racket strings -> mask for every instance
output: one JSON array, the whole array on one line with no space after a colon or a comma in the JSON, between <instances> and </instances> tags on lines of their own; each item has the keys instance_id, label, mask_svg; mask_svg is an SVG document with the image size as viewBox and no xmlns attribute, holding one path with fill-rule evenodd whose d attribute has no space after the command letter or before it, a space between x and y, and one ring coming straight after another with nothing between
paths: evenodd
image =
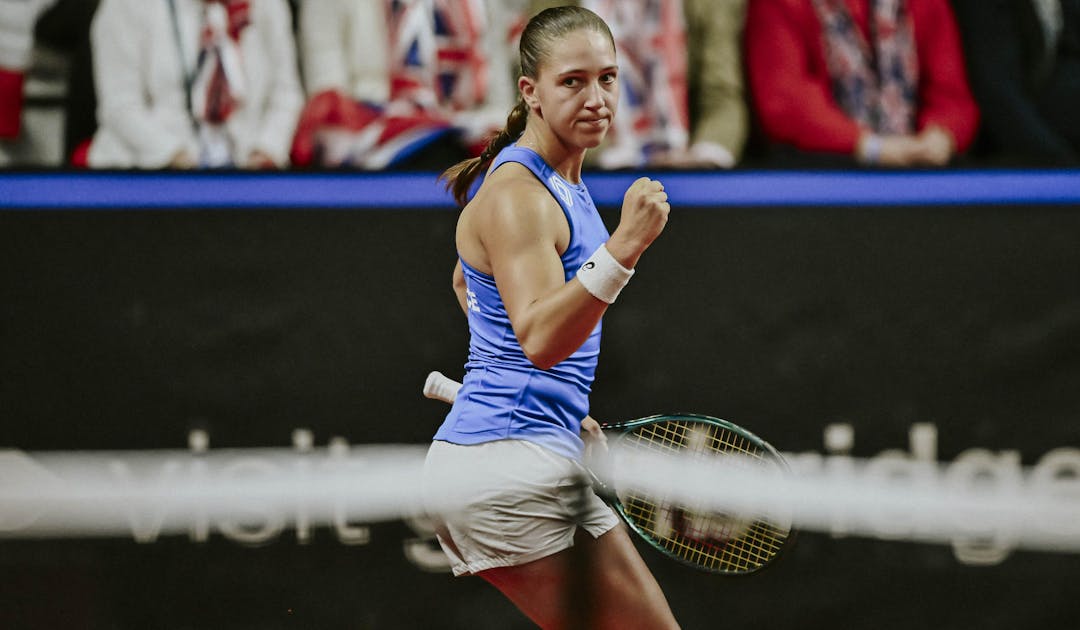
<instances>
[{"instance_id":1,"label":"racket strings","mask_svg":"<svg viewBox=\"0 0 1080 630\"><path fill-rule=\"evenodd\" d=\"M745 573L765 565L779 552L782 539L769 533L769 527L759 522L754 525L757 542L717 541L711 542L645 525L642 529L654 538L657 543L669 552L687 561L718 572ZM671 508L656 505L651 499L631 498L623 509L639 523L655 523L669 521Z\"/></svg>"},{"instance_id":2,"label":"racket strings","mask_svg":"<svg viewBox=\"0 0 1080 630\"><path fill-rule=\"evenodd\" d=\"M648 497L630 494L623 499L623 511L655 544L684 561L721 573L747 573L766 565L778 554L789 533L789 528L777 526L764 517L696 511L691 506L677 505L661 497ZM630 447L651 452L672 453L704 459L718 455L738 455L740 462L757 467L775 466L769 453L744 436L728 429L701 422L668 420L646 424L635 429L624 438Z\"/></svg>"}]
</instances>

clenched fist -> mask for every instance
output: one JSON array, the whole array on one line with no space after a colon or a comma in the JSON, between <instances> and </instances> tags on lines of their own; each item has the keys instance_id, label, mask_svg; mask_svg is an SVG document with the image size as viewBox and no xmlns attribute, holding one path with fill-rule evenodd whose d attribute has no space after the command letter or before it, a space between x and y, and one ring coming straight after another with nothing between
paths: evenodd
<instances>
[{"instance_id":1,"label":"clenched fist","mask_svg":"<svg viewBox=\"0 0 1080 630\"><path fill-rule=\"evenodd\" d=\"M666 225L670 211L667 194L661 182L643 177L635 181L628 189L624 196L619 224L608 243L607 248L614 258L627 268L633 269L641 255L661 233Z\"/></svg>"}]
</instances>

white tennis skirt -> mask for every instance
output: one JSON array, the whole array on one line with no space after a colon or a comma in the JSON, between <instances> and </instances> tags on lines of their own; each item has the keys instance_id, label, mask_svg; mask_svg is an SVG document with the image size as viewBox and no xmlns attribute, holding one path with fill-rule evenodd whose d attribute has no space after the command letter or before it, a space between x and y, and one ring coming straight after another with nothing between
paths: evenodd
<instances>
[{"instance_id":1,"label":"white tennis skirt","mask_svg":"<svg viewBox=\"0 0 1080 630\"><path fill-rule=\"evenodd\" d=\"M501 440L475 445L457 445L442 441L433 442L425 461L425 504L436 523L439 542L450 560L454 575L474 574L492 568L524 564L572 547L578 524L595 538L618 526L619 520L613 510L596 495L586 481L588 477L580 464L530 442L519 440Z\"/></svg>"}]
</instances>

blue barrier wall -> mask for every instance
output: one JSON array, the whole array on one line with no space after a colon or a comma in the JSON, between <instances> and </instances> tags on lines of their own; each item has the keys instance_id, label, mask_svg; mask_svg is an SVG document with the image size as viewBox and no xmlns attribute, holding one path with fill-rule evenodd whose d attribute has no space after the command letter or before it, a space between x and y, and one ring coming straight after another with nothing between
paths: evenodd
<instances>
[{"instance_id":1,"label":"blue barrier wall","mask_svg":"<svg viewBox=\"0 0 1080 630\"><path fill-rule=\"evenodd\" d=\"M0 173L0 208L135 208L344 208L348 209L449 208L453 202L437 181L437 173L334 174L272 173L129 173L87 172L83 173ZM663 181L674 203L685 206L834 206L843 205L882 206L930 204L1058 204L1075 205L1080 203L1080 170L1030 171L1001 171L811 172L730 172L690 173L676 172L644 173ZM584 179L599 206L618 206L629 183L642 174L586 173Z\"/></svg>"}]
</instances>

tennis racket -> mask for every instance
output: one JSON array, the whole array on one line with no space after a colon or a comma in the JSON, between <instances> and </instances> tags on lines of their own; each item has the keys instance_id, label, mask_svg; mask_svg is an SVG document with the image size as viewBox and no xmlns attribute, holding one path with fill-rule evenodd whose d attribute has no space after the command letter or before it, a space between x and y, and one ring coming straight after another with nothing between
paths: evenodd
<instances>
[{"instance_id":1,"label":"tennis racket","mask_svg":"<svg viewBox=\"0 0 1080 630\"><path fill-rule=\"evenodd\" d=\"M695 510L679 502L660 496L644 496L640 493L621 491L604 483L596 483L595 489L616 511L633 531L659 552L685 565L712 573L728 575L745 575L757 572L777 560L785 546L795 539L789 514L723 513ZM774 447L752 433L728 421L697 414L654 415L630 421L602 425L612 447L618 444L618 452L666 453L740 456L745 461L773 472L788 472L787 464ZM453 404L461 384L438 372L430 372L423 389L426 397Z\"/></svg>"}]
</instances>

